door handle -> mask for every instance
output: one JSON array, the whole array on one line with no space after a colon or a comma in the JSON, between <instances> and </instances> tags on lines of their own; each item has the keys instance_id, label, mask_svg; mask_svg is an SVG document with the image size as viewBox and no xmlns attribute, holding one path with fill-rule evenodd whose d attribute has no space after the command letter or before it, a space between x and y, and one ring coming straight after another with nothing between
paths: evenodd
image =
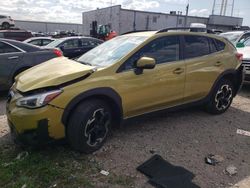
<instances>
[{"instance_id":1,"label":"door handle","mask_svg":"<svg viewBox=\"0 0 250 188\"><path fill-rule=\"evenodd\" d=\"M18 59L20 57L18 56L12 56L7 58L10 60L13 59Z\"/></svg>"},{"instance_id":2,"label":"door handle","mask_svg":"<svg viewBox=\"0 0 250 188\"><path fill-rule=\"evenodd\" d=\"M221 66L223 64L219 61L215 63L215 66Z\"/></svg>"},{"instance_id":3,"label":"door handle","mask_svg":"<svg viewBox=\"0 0 250 188\"><path fill-rule=\"evenodd\" d=\"M82 50L79 49L77 50L74 51L76 52L80 52Z\"/></svg>"},{"instance_id":4,"label":"door handle","mask_svg":"<svg viewBox=\"0 0 250 188\"><path fill-rule=\"evenodd\" d=\"M176 74L180 74L184 72L184 69L182 68L178 68L174 70L173 73Z\"/></svg>"}]
</instances>

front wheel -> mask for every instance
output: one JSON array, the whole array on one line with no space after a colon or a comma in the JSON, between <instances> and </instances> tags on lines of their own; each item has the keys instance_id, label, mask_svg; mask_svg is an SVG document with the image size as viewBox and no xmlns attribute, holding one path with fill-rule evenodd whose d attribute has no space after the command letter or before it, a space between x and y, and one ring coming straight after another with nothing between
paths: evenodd
<instances>
[{"instance_id":1,"label":"front wheel","mask_svg":"<svg viewBox=\"0 0 250 188\"><path fill-rule=\"evenodd\" d=\"M108 135L109 135L112 121L112 114L110 109L108 105L104 101L96 99L85 101L80 103L72 113L69 120L67 128L67 138L70 144L75 150L86 153L91 153L99 149L103 144L106 140Z\"/></svg>"},{"instance_id":2,"label":"front wheel","mask_svg":"<svg viewBox=\"0 0 250 188\"><path fill-rule=\"evenodd\" d=\"M233 99L234 89L232 82L228 80L224 80L224 79L220 81L215 88L215 89L210 99L210 100L206 106L206 109L209 113L214 114L219 114L223 113L229 108L231 104Z\"/></svg>"}]
</instances>

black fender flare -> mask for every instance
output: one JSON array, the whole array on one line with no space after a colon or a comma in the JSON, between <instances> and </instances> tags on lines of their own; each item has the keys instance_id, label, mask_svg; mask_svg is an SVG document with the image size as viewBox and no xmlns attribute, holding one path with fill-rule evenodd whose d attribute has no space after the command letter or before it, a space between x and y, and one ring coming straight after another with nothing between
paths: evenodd
<instances>
[{"instance_id":1,"label":"black fender flare","mask_svg":"<svg viewBox=\"0 0 250 188\"><path fill-rule=\"evenodd\" d=\"M214 91L216 86L219 82L220 80L224 78L228 78L233 81L233 85L235 86L235 91L234 96L236 96L236 95L240 89L243 83L244 77L243 71L243 67L241 66L237 69L229 69L221 73L216 80L213 85L207 97L205 98L208 100L209 100ZM232 75L232 77L229 76Z\"/></svg>"},{"instance_id":2,"label":"black fender flare","mask_svg":"<svg viewBox=\"0 0 250 188\"><path fill-rule=\"evenodd\" d=\"M82 101L88 98L99 98L108 99L109 104L111 103L112 106L110 107L115 108L114 110L116 123L120 124L123 118L123 111L122 104L122 100L119 94L113 89L109 87L101 87L99 88L95 88L84 92L78 95L70 101L64 110L62 117L62 122L66 127L67 123L67 122L70 116L70 114L76 105L77 105Z\"/></svg>"}]
</instances>

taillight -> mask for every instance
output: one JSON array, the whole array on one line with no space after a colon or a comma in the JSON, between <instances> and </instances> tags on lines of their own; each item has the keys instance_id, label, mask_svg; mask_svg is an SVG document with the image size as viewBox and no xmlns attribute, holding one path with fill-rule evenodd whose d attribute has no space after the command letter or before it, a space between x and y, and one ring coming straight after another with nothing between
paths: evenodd
<instances>
[{"instance_id":1,"label":"taillight","mask_svg":"<svg viewBox=\"0 0 250 188\"><path fill-rule=\"evenodd\" d=\"M63 56L63 54L60 50L56 49L53 50L53 51L56 56L59 57Z\"/></svg>"},{"instance_id":2,"label":"taillight","mask_svg":"<svg viewBox=\"0 0 250 188\"><path fill-rule=\"evenodd\" d=\"M243 59L243 54L239 53L236 53L236 58L240 61L244 60Z\"/></svg>"}]
</instances>

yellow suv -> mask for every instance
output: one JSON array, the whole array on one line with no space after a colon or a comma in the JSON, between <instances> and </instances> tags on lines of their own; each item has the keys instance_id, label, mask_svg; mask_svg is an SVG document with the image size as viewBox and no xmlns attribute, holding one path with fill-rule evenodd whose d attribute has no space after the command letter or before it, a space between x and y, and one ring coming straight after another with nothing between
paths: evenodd
<instances>
[{"instance_id":1,"label":"yellow suv","mask_svg":"<svg viewBox=\"0 0 250 188\"><path fill-rule=\"evenodd\" d=\"M66 138L73 148L81 152L90 153L98 149L102 146L110 132L111 125L117 126L124 119L164 109L195 104L204 105L209 113L218 114L225 112L228 108L241 85L243 74L241 63L242 56L236 52L235 47L225 39L212 34L170 30L165 29L158 31L138 32L122 35L104 43L75 60L71 60L64 57L55 58L32 68L22 73L16 77L16 81L10 90L7 105L7 115L10 128L15 140L34 145L41 144L55 140Z\"/></svg>"}]
</instances>

